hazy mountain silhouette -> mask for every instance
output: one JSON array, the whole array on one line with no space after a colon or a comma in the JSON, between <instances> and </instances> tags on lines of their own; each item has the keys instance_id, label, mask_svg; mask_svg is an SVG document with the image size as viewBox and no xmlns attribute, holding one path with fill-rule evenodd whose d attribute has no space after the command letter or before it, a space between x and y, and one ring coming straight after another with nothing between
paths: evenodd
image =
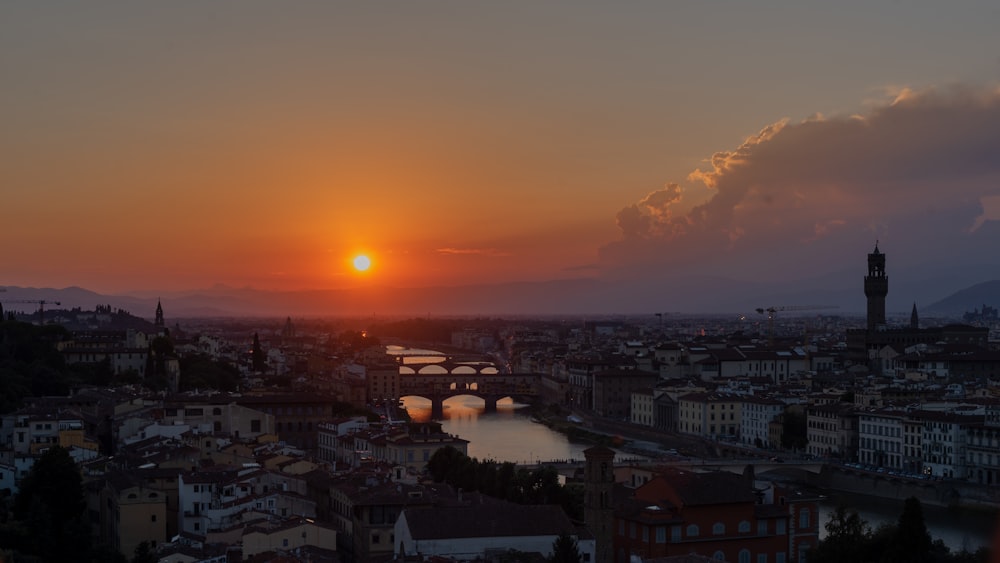
<instances>
[{"instance_id":1,"label":"hazy mountain silhouette","mask_svg":"<svg viewBox=\"0 0 1000 563\"><path fill-rule=\"evenodd\" d=\"M1000 304L1000 280L993 280L974 285L953 294L932 304L927 308L928 312L945 315L957 315L977 309L985 305L996 307Z\"/></svg>"},{"instance_id":2,"label":"hazy mountain silhouette","mask_svg":"<svg viewBox=\"0 0 1000 563\"><path fill-rule=\"evenodd\" d=\"M862 288L863 275L853 269L778 283L748 282L725 277L679 275L661 279L627 280L571 279L551 281L413 288L371 287L329 290L274 291L218 285L200 290L160 292L145 291L118 295L104 295L75 286L61 289L8 287L0 296L6 310L36 312L38 304L14 304L19 300L46 300L46 310L79 308L90 311L98 304L121 308L137 316L152 319L158 299L162 301L167 317L284 316L361 316L594 315L679 313L744 314L752 318L758 308L811 305L822 306L815 314L862 315L866 304ZM895 279L890 283L889 311L907 314L915 301L921 313L958 315L981 305L1000 303L1000 281L986 282L961 290L941 301L936 289L953 285L955 280Z\"/></svg>"}]
</instances>

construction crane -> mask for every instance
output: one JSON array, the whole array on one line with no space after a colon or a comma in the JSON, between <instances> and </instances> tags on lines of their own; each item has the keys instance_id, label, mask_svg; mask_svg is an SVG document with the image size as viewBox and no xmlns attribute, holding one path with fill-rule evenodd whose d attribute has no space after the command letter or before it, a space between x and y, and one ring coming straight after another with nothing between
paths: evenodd
<instances>
[{"instance_id":1,"label":"construction crane","mask_svg":"<svg viewBox=\"0 0 1000 563\"><path fill-rule=\"evenodd\" d=\"M39 325L44 325L44 306L47 304L61 305L60 301L34 300L3 300L4 303L35 304L39 305Z\"/></svg>"},{"instance_id":2,"label":"construction crane","mask_svg":"<svg viewBox=\"0 0 1000 563\"><path fill-rule=\"evenodd\" d=\"M774 321L775 313L781 311L807 311L829 309L835 309L839 306L829 305L795 305L791 306L774 306L763 308L756 308L757 314L762 314L767 313L768 327L768 337L769 347L773 347L774 339Z\"/></svg>"}]
</instances>

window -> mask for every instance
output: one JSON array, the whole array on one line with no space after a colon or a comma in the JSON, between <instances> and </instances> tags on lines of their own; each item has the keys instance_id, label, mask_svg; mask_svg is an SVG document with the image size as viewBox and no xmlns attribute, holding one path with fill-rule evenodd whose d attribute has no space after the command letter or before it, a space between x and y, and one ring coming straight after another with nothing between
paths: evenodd
<instances>
[{"instance_id":1,"label":"window","mask_svg":"<svg viewBox=\"0 0 1000 563\"><path fill-rule=\"evenodd\" d=\"M738 555L738 563L750 563L750 552L746 549L742 549Z\"/></svg>"},{"instance_id":2,"label":"window","mask_svg":"<svg viewBox=\"0 0 1000 563\"><path fill-rule=\"evenodd\" d=\"M157 516L156 514L152 514L150 518L151 518L150 522L156 522L157 520Z\"/></svg>"},{"instance_id":3,"label":"window","mask_svg":"<svg viewBox=\"0 0 1000 563\"><path fill-rule=\"evenodd\" d=\"M671 542L681 542L681 525L676 525L671 527Z\"/></svg>"},{"instance_id":4,"label":"window","mask_svg":"<svg viewBox=\"0 0 1000 563\"><path fill-rule=\"evenodd\" d=\"M692 524L687 527L686 535L689 537L697 537L699 534L699 528L696 524Z\"/></svg>"},{"instance_id":5,"label":"window","mask_svg":"<svg viewBox=\"0 0 1000 563\"><path fill-rule=\"evenodd\" d=\"M763 519L758 521L757 530L757 535L766 535L768 532L768 521Z\"/></svg>"},{"instance_id":6,"label":"window","mask_svg":"<svg viewBox=\"0 0 1000 563\"><path fill-rule=\"evenodd\" d=\"M658 526L655 530L655 539L656 543L666 543L666 528L663 526Z\"/></svg>"},{"instance_id":7,"label":"window","mask_svg":"<svg viewBox=\"0 0 1000 563\"><path fill-rule=\"evenodd\" d=\"M757 559L757 563L767 563L767 554L758 554Z\"/></svg>"},{"instance_id":8,"label":"window","mask_svg":"<svg viewBox=\"0 0 1000 563\"><path fill-rule=\"evenodd\" d=\"M799 514L799 528L806 528L810 527L810 513L808 508L801 508Z\"/></svg>"},{"instance_id":9,"label":"window","mask_svg":"<svg viewBox=\"0 0 1000 563\"><path fill-rule=\"evenodd\" d=\"M261 423L260 419L254 419L250 421L250 428L251 432L255 433L259 433L261 430Z\"/></svg>"},{"instance_id":10,"label":"window","mask_svg":"<svg viewBox=\"0 0 1000 563\"><path fill-rule=\"evenodd\" d=\"M745 521L741 521L738 525L738 532L741 533L748 533L750 530L750 525L749 521L743 520Z\"/></svg>"},{"instance_id":11,"label":"window","mask_svg":"<svg viewBox=\"0 0 1000 563\"><path fill-rule=\"evenodd\" d=\"M287 547L289 543L287 538L283 538L282 541L282 545L283 547Z\"/></svg>"},{"instance_id":12,"label":"window","mask_svg":"<svg viewBox=\"0 0 1000 563\"><path fill-rule=\"evenodd\" d=\"M378 533L373 533L372 536L372 544L376 545L380 544L381 538L380 534Z\"/></svg>"},{"instance_id":13,"label":"window","mask_svg":"<svg viewBox=\"0 0 1000 563\"><path fill-rule=\"evenodd\" d=\"M725 524L721 522L717 522L713 524L712 531L713 535L721 535L725 534Z\"/></svg>"},{"instance_id":14,"label":"window","mask_svg":"<svg viewBox=\"0 0 1000 563\"><path fill-rule=\"evenodd\" d=\"M785 552L777 552L775 555L775 563L786 563L786 556Z\"/></svg>"},{"instance_id":15,"label":"window","mask_svg":"<svg viewBox=\"0 0 1000 563\"><path fill-rule=\"evenodd\" d=\"M721 551L717 551L713 554L712 558L716 560L723 561L725 560L725 554Z\"/></svg>"},{"instance_id":16,"label":"window","mask_svg":"<svg viewBox=\"0 0 1000 563\"><path fill-rule=\"evenodd\" d=\"M200 529L200 524L199 522L195 522L193 525L193 529L196 531L199 531Z\"/></svg>"}]
</instances>

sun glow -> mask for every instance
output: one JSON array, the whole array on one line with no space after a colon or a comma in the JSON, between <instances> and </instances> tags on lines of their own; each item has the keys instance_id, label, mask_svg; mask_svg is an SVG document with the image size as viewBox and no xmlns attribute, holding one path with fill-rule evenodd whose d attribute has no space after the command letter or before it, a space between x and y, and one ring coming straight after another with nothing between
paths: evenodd
<instances>
[{"instance_id":1,"label":"sun glow","mask_svg":"<svg viewBox=\"0 0 1000 563\"><path fill-rule=\"evenodd\" d=\"M367 271L371 266L371 261L369 257L365 255L359 255L354 257L352 262L354 267L356 271L362 272Z\"/></svg>"}]
</instances>

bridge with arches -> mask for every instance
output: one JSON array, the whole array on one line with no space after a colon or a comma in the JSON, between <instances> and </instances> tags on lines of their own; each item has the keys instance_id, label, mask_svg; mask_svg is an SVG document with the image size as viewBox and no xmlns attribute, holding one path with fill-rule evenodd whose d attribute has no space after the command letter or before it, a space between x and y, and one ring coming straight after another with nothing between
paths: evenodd
<instances>
[{"instance_id":1,"label":"bridge with arches","mask_svg":"<svg viewBox=\"0 0 1000 563\"><path fill-rule=\"evenodd\" d=\"M400 366L399 387L400 396L416 396L428 399L432 402L432 418L443 418L443 402L449 398L462 395L470 395L482 398L485 402L487 412L495 412L498 400L509 397L516 400L530 401L539 395L540 376L536 374L501 374L491 362L458 362L450 361L427 364L404 364Z\"/></svg>"}]
</instances>

